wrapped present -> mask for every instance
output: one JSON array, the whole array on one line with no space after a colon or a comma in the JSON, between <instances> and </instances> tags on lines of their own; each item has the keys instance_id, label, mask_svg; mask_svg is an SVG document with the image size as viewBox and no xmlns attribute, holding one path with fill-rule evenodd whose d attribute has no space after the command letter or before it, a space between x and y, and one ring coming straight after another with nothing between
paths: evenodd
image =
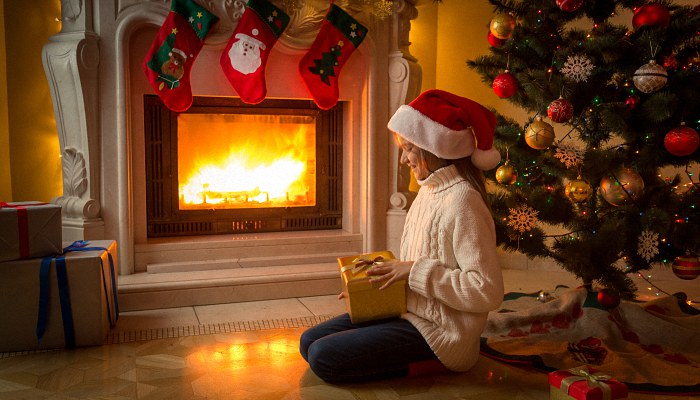
<instances>
[{"instance_id":1,"label":"wrapped present","mask_svg":"<svg viewBox=\"0 0 700 400\"><path fill-rule=\"evenodd\" d=\"M381 251L353 256L338 258L341 274L344 296L347 310L353 323L356 323L398 316L406 312L405 280L393 284L383 290L379 290L383 283L369 283L370 278L367 274L368 269L385 261L395 258L391 251Z\"/></svg>"},{"instance_id":2,"label":"wrapped present","mask_svg":"<svg viewBox=\"0 0 700 400\"><path fill-rule=\"evenodd\" d=\"M560 370L549 373L548 378L550 386L550 400L571 399L584 400L582 399L595 400L602 400L623 399L628 397L628 389L625 384L614 379L610 376L596 372L586 366L582 366L566 370Z\"/></svg>"},{"instance_id":3,"label":"wrapped present","mask_svg":"<svg viewBox=\"0 0 700 400\"><path fill-rule=\"evenodd\" d=\"M60 254L62 250L62 228L61 209L58 205L35 202L16 202L12 203L0 202L0 261L41 257L51 255Z\"/></svg>"},{"instance_id":4,"label":"wrapped present","mask_svg":"<svg viewBox=\"0 0 700 400\"><path fill-rule=\"evenodd\" d=\"M88 242L77 242L65 248L63 253L57 256L0 262L0 281L4 284L0 293L0 352L21 351L82 346L101 345L118 318L117 283L117 243L111 240L97 240Z\"/></svg>"}]
</instances>

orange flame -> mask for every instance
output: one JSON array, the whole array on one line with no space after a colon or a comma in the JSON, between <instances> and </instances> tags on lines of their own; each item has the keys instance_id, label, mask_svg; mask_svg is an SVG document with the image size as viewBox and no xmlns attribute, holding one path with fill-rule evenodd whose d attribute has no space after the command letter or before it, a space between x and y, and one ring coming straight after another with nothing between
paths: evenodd
<instances>
[{"instance_id":1,"label":"orange flame","mask_svg":"<svg viewBox=\"0 0 700 400\"><path fill-rule=\"evenodd\" d=\"M284 207L315 205L315 119L309 116L286 116L227 114L188 114L178 115L178 172L180 209L245 208Z\"/></svg>"}]
</instances>

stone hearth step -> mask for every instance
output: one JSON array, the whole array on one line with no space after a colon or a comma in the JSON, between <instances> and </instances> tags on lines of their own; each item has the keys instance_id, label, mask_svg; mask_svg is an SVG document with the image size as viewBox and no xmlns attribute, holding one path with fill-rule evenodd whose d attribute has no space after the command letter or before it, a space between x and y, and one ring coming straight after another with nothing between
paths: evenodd
<instances>
[{"instance_id":1,"label":"stone hearth step","mask_svg":"<svg viewBox=\"0 0 700 400\"><path fill-rule=\"evenodd\" d=\"M363 245L362 236L338 231L305 231L242 235L227 235L181 238L150 239L147 243L135 245L135 274L119 275L118 288L120 308L126 311L265 300L335 294L340 291L341 284L337 258L360 253Z\"/></svg>"},{"instance_id":2,"label":"stone hearth step","mask_svg":"<svg viewBox=\"0 0 700 400\"><path fill-rule=\"evenodd\" d=\"M143 272L119 277L118 288L120 309L126 311L227 303L334 294L339 293L341 285L337 261L316 263L297 263L286 265L261 266L170 272L163 272L162 266L155 266L157 273Z\"/></svg>"}]
</instances>

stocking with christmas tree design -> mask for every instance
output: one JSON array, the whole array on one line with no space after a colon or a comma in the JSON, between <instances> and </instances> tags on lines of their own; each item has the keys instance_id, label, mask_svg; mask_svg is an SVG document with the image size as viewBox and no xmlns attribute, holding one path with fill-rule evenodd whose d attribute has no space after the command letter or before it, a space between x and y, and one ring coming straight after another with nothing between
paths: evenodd
<instances>
[{"instance_id":1,"label":"stocking with christmas tree design","mask_svg":"<svg viewBox=\"0 0 700 400\"><path fill-rule=\"evenodd\" d=\"M368 29L359 23L346 12L335 4L331 4L330 8L323 22L319 33L308 51L301 60L299 66L299 72L308 90L318 107L322 109L329 109L337 103L339 97L338 78L342 68L350 56L367 35Z\"/></svg>"},{"instance_id":2,"label":"stocking with christmas tree design","mask_svg":"<svg viewBox=\"0 0 700 400\"><path fill-rule=\"evenodd\" d=\"M193 99L190 83L190 74L192 66L203 45L204 38L218 19L214 14L190 0L172 0L170 11L158 32L154 41L143 62L142 67L151 85L166 106L173 111L178 112L186 111L191 105Z\"/></svg>"},{"instance_id":3,"label":"stocking with christmas tree design","mask_svg":"<svg viewBox=\"0 0 700 400\"><path fill-rule=\"evenodd\" d=\"M265 76L265 71L268 57L272 48L289 23L290 17L281 10L266 0L249 0L243 15L239 21L220 59L220 64L225 75L244 103L256 104L264 100L267 92Z\"/></svg>"}]
</instances>

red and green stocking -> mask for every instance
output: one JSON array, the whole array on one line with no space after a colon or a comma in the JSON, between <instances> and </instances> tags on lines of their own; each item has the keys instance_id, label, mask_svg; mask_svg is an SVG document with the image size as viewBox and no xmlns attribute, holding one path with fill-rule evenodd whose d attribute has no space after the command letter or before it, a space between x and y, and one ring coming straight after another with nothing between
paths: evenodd
<instances>
[{"instance_id":1,"label":"red and green stocking","mask_svg":"<svg viewBox=\"0 0 700 400\"><path fill-rule=\"evenodd\" d=\"M170 109L177 112L186 111L192 104L192 93L190 83L190 74L192 66L203 45L204 38L218 19L214 14L190 0L172 0L171 9L144 60L142 66L149 82L163 102Z\"/></svg>"},{"instance_id":2,"label":"red and green stocking","mask_svg":"<svg viewBox=\"0 0 700 400\"><path fill-rule=\"evenodd\" d=\"M364 39L368 33L368 29L359 23L346 12L334 4L332 4L323 22L319 33L308 51L301 60L299 66L299 72L307 88L318 107L322 109L329 109L337 103L339 95L338 84L338 77L343 66L354 51Z\"/></svg>"},{"instance_id":3,"label":"red and green stocking","mask_svg":"<svg viewBox=\"0 0 700 400\"><path fill-rule=\"evenodd\" d=\"M265 70L268 57L272 48L289 23L290 17L281 10L266 0L249 0L245 10L220 58L220 64L225 75L244 103L255 104L260 103L265 97L267 92L265 76Z\"/></svg>"}]
</instances>

